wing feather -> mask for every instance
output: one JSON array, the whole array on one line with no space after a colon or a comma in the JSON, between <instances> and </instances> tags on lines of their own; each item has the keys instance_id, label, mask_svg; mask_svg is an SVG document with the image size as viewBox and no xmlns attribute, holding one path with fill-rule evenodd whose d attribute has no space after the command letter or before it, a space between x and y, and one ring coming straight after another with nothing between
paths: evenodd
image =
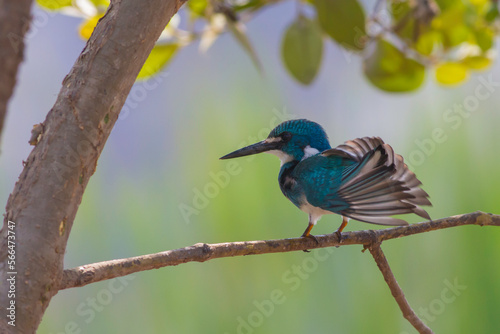
<instances>
[{"instance_id":1,"label":"wing feather","mask_svg":"<svg viewBox=\"0 0 500 334\"><path fill-rule=\"evenodd\" d=\"M391 217L392 215L413 213L430 220L428 213L419 206L424 205L431 205L428 194L420 187L421 183L405 163L402 156L395 154L391 146L387 144L379 137L365 137L348 141L343 144L301 161L294 170L294 177L306 195L307 202L316 207L365 222L383 225L406 225L407 221Z\"/></svg>"},{"instance_id":2,"label":"wing feather","mask_svg":"<svg viewBox=\"0 0 500 334\"><path fill-rule=\"evenodd\" d=\"M428 213L419 205L431 205L428 194L420 187L421 183L417 178L414 173L409 170L402 156L395 154L391 146L384 143L380 137L364 137L349 141L335 148L321 153L326 156L332 156L341 151L343 156L349 156L358 162L357 166L345 174L336 195L348 202L348 208L342 210L341 214L352 218L371 223L386 225L399 225L407 222L400 219L390 218L391 215L413 213L430 220Z\"/></svg>"}]
</instances>

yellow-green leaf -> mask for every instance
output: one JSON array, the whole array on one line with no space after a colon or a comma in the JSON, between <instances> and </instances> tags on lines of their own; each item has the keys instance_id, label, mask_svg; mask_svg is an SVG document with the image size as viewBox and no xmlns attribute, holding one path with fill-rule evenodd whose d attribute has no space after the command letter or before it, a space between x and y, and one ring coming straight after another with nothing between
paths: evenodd
<instances>
[{"instance_id":1,"label":"yellow-green leaf","mask_svg":"<svg viewBox=\"0 0 500 334\"><path fill-rule=\"evenodd\" d=\"M489 0L469 0L469 1L472 5L480 7L485 5L489 3L491 1Z\"/></svg>"},{"instance_id":2,"label":"yellow-green leaf","mask_svg":"<svg viewBox=\"0 0 500 334\"><path fill-rule=\"evenodd\" d=\"M415 44L415 50L424 55L431 55L436 45L440 42L441 38L440 39L441 35L437 32L433 30L431 30L427 32L420 35L416 43Z\"/></svg>"},{"instance_id":3,"label":"yellow-green leaf","mask_svg":"<svg viewBox=\"0 0 500 334\"><path fill-rule=\"evenodd\" d=\"M377 87L385 91L392 92L407 92L415 90L420 87L423 82L425 75L425 67L415 60L407 58L401 51L385 40L379 40L372 54L364 60L364 72L369 81Z\"/></svg>"},{"instance_id":4,"label":"yellow-green leaf","mask_svg":"<svg viewBox=\"0 0 500 334\"><path fill-rule=\"evenodd\" d=\"M486 69L490 67L493 61L489 58L484 56L471 56L465 58L461 60L461 63L465 65L468 68L474 70L482 70Z\"/></svg>"},{"instance_id":5,"label":"yellow-green leaf","mask_svg":"<svg viewBox=\"0 0 500 334\"><path fill-rule=\"evenodd\" d=\"M451 48L469 40L472 35L470 28L464 24L460 24L453 27L448 28L442 31L442 36L443 46L446 48Z\"/></svg>"},{"instance_id":6,"label":"yellow-green leaf","mask_svg":"<svg viewBox=\"0 0 500 334\"><path fill-rule=\"evenodd\" d=\"M437 5L438 5L442 12L450 8L457 6L458 3L462 3L462 0L436 0Z\"/></svg>"},{"instance_id":7,"label":"yellow-green leaf","mask_svg":"<svg viewBox=\"0 0 500 334\"><path fill-rule=\"evenodd\" d=\"M88 40L93 32L95 27L97 24L99 20L104 14L99 14L97 15L92 17L84 21L79 27L79 34L82 39L87 40Z\"/></svg>"},{"instance_id":8,"label":"yellow-green leaf","mask_svg":"<svg viewBox=\"0 0 500 334\"><path fill-rule=\"evenodd\" d=\"M311 83L317 75L321 62L323 50L323 42L321 32L316 22L300 15L287 29L284 36L281 49L284 63L291 75L301 83L307 85Z\"/></svg>"},{"instance_id":9,"label":"yellow-green leaf","mask_svg":"<svg viewBox=\"0 0 500 334\"><path fill-rule=\"evenodd\" d=\"M456 4L446 10L442 10L440 14L439 14L432 20L431 24L432 28L440 30L446 29L453 28L459 25L464 25L464 19L466 11L464 4L460 0Z\"/></svg>"},{"instance_id":10,"label":"yellow-green leaf","mask_svg":"<svg viewBox=\"0 0 500 334\"><path fill-rule=\"evenodd\" d=\"M499 15L499 10L496 3L492 2L491 1L490 7L486 13L485 16L486 21L491 22L493 22Z\"/></svg>"},{"instance_id":11,"label":"yellow-green leaf","mask_svg":"<svg viewBox=\"0 0 500 334\"><path fill-rule=\"evenodd\" d=\"M365 45L366 36L365 23L365 16L362 6L355 0L314 0L319 22L322 29L326 33L343 47L353 50L362 50Z\"/></svg>"},{"instance_id":12,"label":"yellow-green leaf","mask_svg":"<svg viewBox=\"0 0 500 334\"><path fill-rule=\"evenodd\" d=\"M492 48L493 46L495 36L492 30L488 28L484 28L482 29L478 29L475 33L475 38L478 45L481 49L484 53L485 52Z\"/></svg>"},{"instance_id":13,"label":"yellow-green leaf","mask_svg":"<svg viewBox=\"0 0 500 334\"><path fill-rule=\"evenodd\" d=\"M103 7L107 8L109 6L110 2L109 0L91 0L92 3L97 7Z\"/></svg>"},{"instance_id":14,"label":"yellow-green leaf","mask_svg":"<svg viewBox=\"0 0 500 334\"><path fill-rule=\"evenodd\" d=\"M209 2L206 0L190 0L187 2L187 6L194 17L199 16L205 16L205 11Z\"/></svg>"},{"instance_id":15,"label":"yellow-green leaf","mask_svg":"<svg viewBox=\"0 0 500 334\"><path fill-rule=\"evenodd\" d=\"M55 11L65 7L73 5L72 4L72 0L36 0L36 3L40 6L46 9Z\"/></svg>"},{"instance_id":16,"label":"yellow-green leaf","mask_svg":"<svg viewBox=\"0 0 500 334\"><path fill-rule=\"evenodd\" d=\"M456 85L464 81L467 77L467 67L463 64L455 62L446 62L441 64L437 67L435 72L436 80L440 83L444 85Z\"/></svg>"},{"instance_id":17,"label":"yellow-green leaf","mask_svg":"<svg viewBox=\"0 0 500 334\"><path fill-rule=\"evenodd\" d=\"M156 45L151 52L140 72L137 78L139 80L143 80L147 79L156 74L172 59L178 49L178 44L165 44L163 45Z\"/></svg>"},{"instance_id":18,"label":"yellow-green leaf","mask_svg":"<svg viewBox=\"0 0 500 334\"><path fill-rule=\"evenodd\" d=\"M413 9L410 5L410 1L391 1L391 9L390 13L392 14L392 25L398 28L393 30L397 35L405 39L413 41L415 36L415 27L416 21L412 14Z\"/></svg>"}]
</instances>

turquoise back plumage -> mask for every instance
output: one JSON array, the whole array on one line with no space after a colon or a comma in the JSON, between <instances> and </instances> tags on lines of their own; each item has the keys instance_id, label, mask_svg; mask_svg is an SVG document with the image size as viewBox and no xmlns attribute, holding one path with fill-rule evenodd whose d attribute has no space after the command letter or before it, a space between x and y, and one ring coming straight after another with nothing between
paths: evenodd
<instances>
[{"instance_id":1,"label":"turquoise back plumage","mask_svg":"<svg viewBox=\"0 0 500 334\"><path fill-rule=\"evenodd\" d=\"M332 212L339 213L343 210L348 208L349 203L337 195L339 190L344 182L346 173L356 166L356 162L342 157L334 156L327 157L321 154L317 154L301 161L296 167L291 174L298 182L298 187L304 196L311 205L325 209ZM292 194L291 197L301 198L300 195ZM296 205L299 207L304 203L299 201Z\"/></svg>"}]
</instances>

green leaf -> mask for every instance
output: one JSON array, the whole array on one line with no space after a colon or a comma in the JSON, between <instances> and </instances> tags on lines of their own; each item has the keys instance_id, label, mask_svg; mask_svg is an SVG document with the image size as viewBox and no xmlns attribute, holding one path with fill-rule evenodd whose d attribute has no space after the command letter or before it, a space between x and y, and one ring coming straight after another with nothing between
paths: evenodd
<instances>
[{"instance_id":1,"label":"green leaf","mask_svg":"<svg viewBox=\"0 0 500 334\"><path fill-rule=\"evenodd\" d=\"M190 0L187 2L187 6L194 17L199 16L205 16L205 12L208 4L208 0Z\"/></svg>"},{"instance_id":2,"label":"green leaf","mask_svg":"<svg viewBox=\"0 0 500 334\"><path fill-rule=\"evenodd\" d=\"M491 0L469 0L470 3L475 6L480 7L487 5L490 1Z\"/></svg>"},{"instance_id":3,"label":"green leaf","mask_svg":"<svg viewBox=\"0 0 500 334\"><path fill-rule=\"evenodd\" d=\"M395 28L394 27L394 32L399 36L405 39L410 40L414 40L414 34L416 21L411 12L413 10L411 6L409 1L391 1L391 9L390 13L392 14L392 24Z\"/></svg>"},{"instance_id":4,"label":"green leaf","mask_svg":"<svg viewBox=\"0 0 500 334\"><path fill-rule=\"evenodd\" d=\"M491 2L491 6L487 12L485 16L486 21L491 23L492 22L499 17L499 10L496 4L496 3Z\"/></svg>"},{"instance_id":5,"label":"green leaf","mask_svg":"<svg viewBox=\"0 0 500 334\"><path fill-rule=\"evenodd\" d=\"M323 42L321 32L316 22L301 15L288 27L283 38L281 51L284 63L291 75L301 83L307 85L311 83L317 75L321 62L323 50Z\"/></svg>"},{"instance_id":6,"label":"green leaf","mask_svg":"<svg viewBox=\"0 0 500 334\"><path fill-rule=\"evenodd\" d=\"M437 29L441 29L452 28L458 25L465 24L466 12L467 14L468 10L462 0L453 0L450 4L446 9L441 8L441 12L432 20L431 24L433 28Z\"/></svg>"},{"instance_id":7,"label":"green leaf","mask_svg":"<svg viewBox=\"0 0 500 334\"><path fill-rule=\"evenodd\" d=\"M477 44L481 49L484 52L490 50L493 46L495 36L493 32L490 28L482 28L484 29L479 29L474 33Z\"/></svg>"},{"instance_id":8,"label":"green leaf","mask_svg":"<svg viewBox=\"0 0 500 334\"><path fill-rule=\"evenodd\" d=\"M46 9L56 11L61 9L72 5L72 0L36 0L36 3L40 6Z\"/></svg>"},{"instance_id":9,"label":"green leaf","mask_svg":"<svg viewBox=\"0 0 500 334\"><path fill-rule=\"evenodd\" d=\"M97 7L102 7L107 8L109 6L110 2L109 0L91 0L92 3Z\"/></svg>"},{"instance_id":10,"label":"green leaf","mask_svg":"<svg viewBox=\"0 0 500 334\"><path fill-rule=\"evenodd\" d=\"M349 49L358 51L364 49L366 37L365 24L365 16L362 6L355 0L314 0L319 22L322 29L326 33L338 43L342 46Z\"/></svg>"},{"instance_id":11,"label":"green leaf","mask_svg":"<svg viewBox=\"0 0 500 334\"><path fill-rule=\"evenodd\" d=\"M143 80L147 79L156 74L172 59L179 47L177 44L164 44L162 45L156 45L151 52L144 65L138 75L137 80Z\"/></svg>"},{"instance_id":12,"label":"green leaf","mask_svg":"<svg viewBox=\"0 0 500 334\"><path fill-rule=\"evenodd\" d=\"M416 43L415 44L415 50L422 54L423 55L427 55L425 56L431 55L435 47L441 40L441 36L438 32L431 30L427 32L420 35Z\"/></svg>"},{"instance_id":13,"label":"green leaf","mask_svg":"<svg viewBox=\"0 0 500 334\"><path fill-rule=\"evenodd\" d=\"M493 61L489 58L484 56L470 56L461 60L461 63L465 65L468 69L477 70L482 70L486 69L491 66L492 62Z\"/></svg>"},{"instance_id":14,"label":"green leaf","mask_svg":"<svg viewBox=\"0 0 500 334\"><path fill-rule=\"evenodd\" d=\"M374 51L369 57L364 60L364 72L369 81L377 87L388 92L407 92L415 90L420 87L423 82L425 75L425 67L416 61L408 58L399 50L387 41L383 40L379 40Z\"/></svg>"},{"instance_id":15,"label":"green leaf","mask_svg":"<svg viewBox=\"0 0 500 334\"><path fill-rule=\"evenodd\" d=\"M472 33L468 26L464 24L460 24L449 28L442 31L442 40L444 48L451 48L459 45L469 40Z\"/></svg>"},{"instance_id":16,"label":"green leaf","mask_svg":"<svg viewBox=\"0 0 500 334\"><path fill-rule=\"evenodd\" d=\"M464 64L453 62L446 62L441 64L437 67L435 72L436 80L440 83L444 85L456 85L464 81L467 77L467 68Z\"/></svg>"},{"instance_id":17,"label":"green leaf","mask_svg":"<svg viewBox=\"0 0 500 334\"><path fill-rule=\"evenodd\" d=\"M447 50L470 40L473 33L470 27L470 21L475 19L461 1L459 1L451 7L444 10L437 16L433 20L431 24L433 29L441 34L440 38L444 49Z\"/></svg>"},{"instance_id":18,"label":"green leaf","mask_svg":"<svg viewBox=\"0 0 500 334\"><path fill-rule=\"evenodd\" d=\"M437 5L438 5L442 12L450 8L457 6L457 4L462 4L462 0L436 0Z\"/></svg>"}]
</instances>

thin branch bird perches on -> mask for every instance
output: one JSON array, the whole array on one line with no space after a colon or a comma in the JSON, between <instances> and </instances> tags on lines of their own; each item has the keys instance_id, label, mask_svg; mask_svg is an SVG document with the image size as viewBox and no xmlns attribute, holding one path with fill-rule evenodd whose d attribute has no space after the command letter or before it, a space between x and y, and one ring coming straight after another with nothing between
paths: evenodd
<instances>
[{"instance_id":1,"label":"thin branch bird perches on","mask_svg":"<svg viewBox=\"0 0 500 334\"><path fill-rule=\"evenodd\" d=\"M430 329L422 322L411 308L398 284L380 247L381 243L387 240L448 228L466 225L493 226L500 226L500 215L495 215L479 211L471 213L448 217L433 221L377 230L366 230L342 233L342 241L334 234L316 236L318 243L309 238L298 238L221 243L213 244L199 243L188 247L151 254L84 265L76 268L64 270L63 277L59 286L59 290L82 286L101 281L128 275L133 273L191 262L203 262L217 258L287 252L329 247L336 247L350 245L363 245L372 254L404 316L420 333L433 333Z\"/></svg>"}]
</instances>

